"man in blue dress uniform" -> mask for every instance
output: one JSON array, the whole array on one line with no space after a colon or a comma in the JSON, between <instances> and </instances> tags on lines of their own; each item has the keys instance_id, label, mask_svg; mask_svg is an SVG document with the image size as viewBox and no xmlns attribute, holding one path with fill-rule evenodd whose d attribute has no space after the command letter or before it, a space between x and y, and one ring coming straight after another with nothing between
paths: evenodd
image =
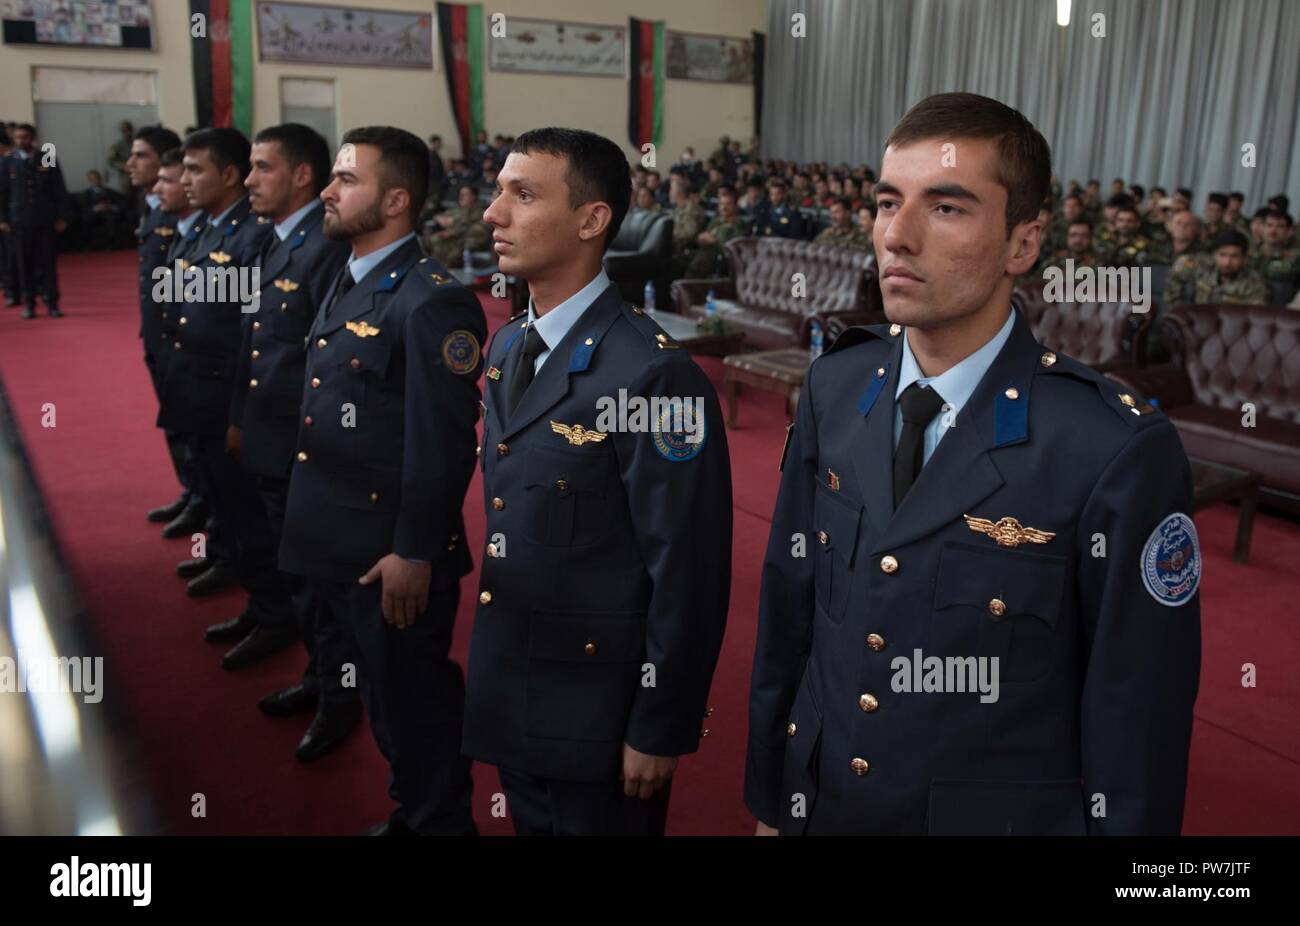
<instances>
[{"instance_id":1,"label":"man in blue dress uniform","mask_svg":"<svg viewBox=\"0 0 1300 926\"><path fill-rule=\"evenodd\" d=\"M1050 183L1050 154L1044 139L1020 114L996 101L969 94L941 94L917 103L889 137L875 194L879 211L874 235L889 326L850 329L811 368L783 458L783 473L764 570L752 688L745 798L763 833L996 834L1177 834L1180 828L1200 652L1198 587L1201 569L1188 464L1174 427L1158 410L1082 365L1039 344L1009 300L1014 279L1035 264L1042 230L1036 216Z\"/></svg>"},{"instance_id":2,"label":"man in blue dress uniform","mask_svg":"<svg viewBox=\"0 0 1300 926\"><path fill-rule=\"evenodd\" d=\"M306 579L315 607L328 611L316 634L345 633L375 738L392 769L390 793L399 804L375 835L472 833L470 764L459 753L465 684L459 667L448 657L461 579L472 567L462 516L464 497L473 472L480 394L477 385L487 324L477 298L422 252L412 229L425 199L428 177L427 149L415 135L388 126L349 130L336 157L332 180L323 192L326 236L351 241L351 257L331 287L307 336L306 379L280 552L281 568Z\"/></svg>"},{"instance_id":3,"label":"man in blue dress uniform","mask_svg":"<svg viewBox=\"0 0 1300 926\"><path fill-rule=\"evenodd\" d=\"M671 778L679 757L699 749L710 685L725 626L730 580L732 506L729 457L715 390L687 353L638 308L624 302L602 268L602 256L628 210L630 179L626 157L615 143L590 132L548 127L519 136L498 179L499 193L486 212L502 270L529 280L530 310L499 330L489 349L482 458L488 540L471 646L464 740L467 755L497 765L517 834L656 834L664 831Z\"/></svg>"}]
</instances>

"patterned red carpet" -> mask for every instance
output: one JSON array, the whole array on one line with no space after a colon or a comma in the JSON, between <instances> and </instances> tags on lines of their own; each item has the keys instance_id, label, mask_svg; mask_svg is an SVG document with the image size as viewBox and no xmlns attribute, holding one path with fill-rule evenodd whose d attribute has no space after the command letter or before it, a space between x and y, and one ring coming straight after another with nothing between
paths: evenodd
<instances>
[{"instance_id":1,"label":"patterned red carpet","mask_svg":"<svg viewBox=\"0 0 1300 926\"><path fill-rule=\"evenodd\" d=\"M237 614L242 598L233 592L199 602L187 599L172 566L189 555L187 542L162 540L143 512L176 494L138 341L135 255L121 252L64 256L60 262L66 319L22 321L16 309L0 310L0 370L62 545L104 651L106 696L132 721L134 759L153 799L161 831L190 834L350 834L387 817L386 766L364 727L336 754L304 767L292 755L306 719L270 719L255 709L257 697L298 677L306 656L296 648L240 674L220 670L221 649L202 642L202 627ZM1185 822L1186 834L1300 834L1300 633L1299 526L1263 513L1257 520L1250 564L1230 560L1237 510L1224 506L1197 515L1206 566L1202 589L1204 650ZM682 761L674 791L668 831L678 834L737 834L753 830L742 800L747 692L762 558L777 481L777 466L785 425L780 398L751 392L742 398L738 427L728 433L736 488L731 620L710 701L714 709L701 752ZM475 814L482 831L509 833L509 822L491 817L492 794L499 789L493 769L476 766ZM464 581L454 654L464 664L478 574ZM465 505L469 535L478 550L484 540L481 488L476 474ZM505 303L485 298L491 329L505 321ZM1244 663L1257 668L1257 688L1241 687ZM41 427L43 404L54 403L57 427ZM191 816L191 798L206 795L207 817ZM721 363L702 362L717 387L721 384Z\"/></svg>"}]
</instances>

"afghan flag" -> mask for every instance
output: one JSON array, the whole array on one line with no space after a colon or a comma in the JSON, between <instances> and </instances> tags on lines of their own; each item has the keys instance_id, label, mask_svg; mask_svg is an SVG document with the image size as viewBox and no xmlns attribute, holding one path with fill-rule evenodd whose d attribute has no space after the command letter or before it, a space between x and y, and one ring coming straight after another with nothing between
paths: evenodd
<instances>
[{"instance_id":1,"label":"afghan flag","mask_svg":"<svg viewBox=\"0 0 1300 926\"><path fill-rule=\"evenodd\" d=\"M196 100L196 125L200 127L234 127L251 137L253 127L252 0L190 0L193 80Z\"/></svg>"},{"instance_id":2,"label":"afghan flag","mask_svg":"<svg viewBox=\"0 0 1300 926\"><path fill-rule=\"evenodd\" d=\"M630 18L629 23L629 135L631 143L639 150L645 143L652 143L658 148L662 138L663 110L663 87L665 68L665 29L663 23Z\"/></svg>"},{"instance_id":3,"label":"afghan flag","mask_svg":"<svg viewBox=\"0 0 1300 926\"><path fill-rule=\"evenodd\" d=\"M437 8L440 43L453 113L461 141L463 157L468 158L473 146L476 134L483 129L483 66L484 54L483 13L481 4L457 4L438 2Z\"/></svg>"}]
</instances>

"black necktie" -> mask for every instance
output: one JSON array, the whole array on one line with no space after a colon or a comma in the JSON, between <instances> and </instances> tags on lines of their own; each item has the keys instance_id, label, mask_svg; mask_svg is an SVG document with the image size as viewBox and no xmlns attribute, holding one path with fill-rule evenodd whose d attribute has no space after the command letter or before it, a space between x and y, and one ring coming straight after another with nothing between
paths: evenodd
<instances>
[{"instance_id":1,"label":"black necktie","mask_svg":"<svg viewBox=\"0 0 1300 926\"><path fill-rule=\"evenodd\" d=\"M534 325L530 323L525 330L523 345L510 376L508 400L509 404L509 412L512 416L518 404L534 377L535 359L549 348Z\"/></svg>"},{"instance_id":2,"label":"black necktie","mask_svg":"<svg viewBox=\"0 0 1300 926\"><path fill-rule=\"evenodd\" d=\"M345 264L326 313L326 319L338 303L355 285L355 281L349 266Z\"/></svg>"},{"instance_id":3,"label":"black necktie","mask_svg":"<svg viewBox=\"0 0 1300 926\"><path fill-rule=\"evenodd\" d=\"M902 415L902 425L894 460L894 504L897 509L922 469L924 454L924 439L925 429L944 404L944 399L933 389L913 382L899 397L898 402Z\"/></svg>"}]
</instances>

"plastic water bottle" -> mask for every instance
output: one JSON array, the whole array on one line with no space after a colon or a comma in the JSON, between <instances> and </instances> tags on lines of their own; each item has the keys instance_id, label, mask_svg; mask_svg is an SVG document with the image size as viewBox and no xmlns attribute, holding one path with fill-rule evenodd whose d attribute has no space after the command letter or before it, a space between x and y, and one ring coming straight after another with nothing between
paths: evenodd
<instances>
[{"instance_id":1,"label":"plastic water bottle","mask_svg":"<svg viewBox=\"0 0 1300 926\"><path fill-rule=\"evenodd\" d=\"M653 281L648 280L645 285L643 297L643 308L652 310L656 308L656 291Z\"/></svg>"},{"instance_id":2,"label":"plastic water bottle","mask_svg":"<svg viewBox=\"0 0 1300 926\"><path fill-rule=\"evenodd\" d=\"M706 309L706 316L710 319L716 319L718 312L715 291L711 289L707 292L705 305Z\"/></svg>"},{"instance_id":3,"label":"plastic water bottle","mask_svg":"<svg viewBox=\"0 0 1300 926\"><path fill-rule=\"evenodd\" d=\"M462 256L463 260L463 271L472 272L474 268L473 257L472 251L468 248L464 248Z\"/></svg>"},{"instance_id":4,"label":"plastic water bottle","mask_svg":"<svg viewBox=\"0 0 1300 926\"><path fill-rule=\"evenodd\" d=\"M817 359L823 352L824 340L822 327L818 322L812 321L810 329L810 361Z\"/></svg>"}]
</instances>

